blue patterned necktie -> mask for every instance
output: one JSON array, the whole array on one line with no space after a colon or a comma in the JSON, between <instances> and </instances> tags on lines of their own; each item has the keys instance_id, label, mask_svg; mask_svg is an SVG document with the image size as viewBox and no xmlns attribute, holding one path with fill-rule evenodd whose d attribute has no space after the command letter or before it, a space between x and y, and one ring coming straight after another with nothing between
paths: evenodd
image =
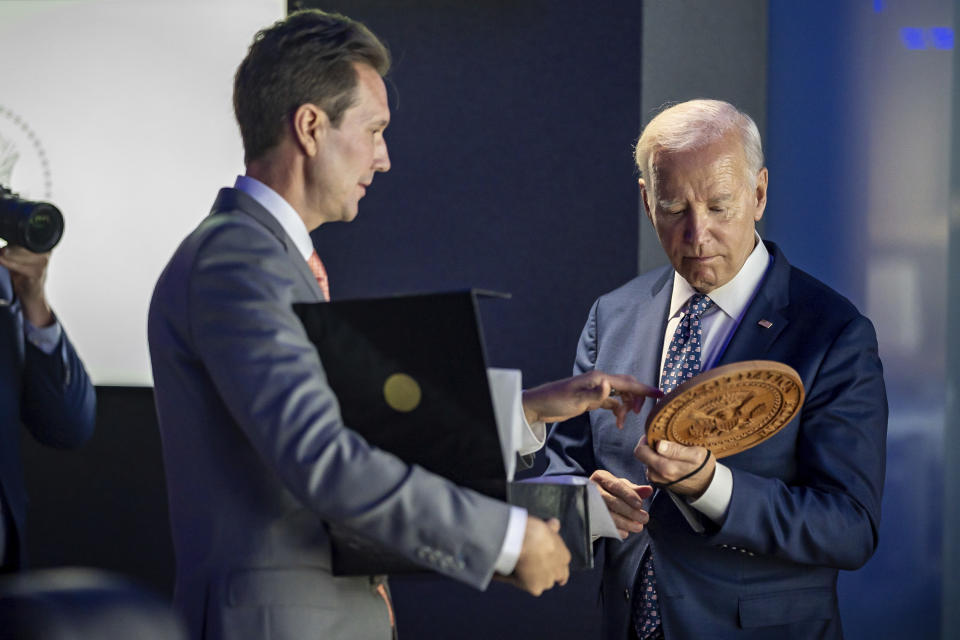
<instances>
[{"instance_id":1,"label":"blue patterned necktie","mask_svg":"<svg viewBox=\"0 0 960 640\"><path fill-rule=\"evenodd\" d=\"M683 315L669 346L662 373L660 387L665 393L669 393L681 383L699 373L701 366L701 317L715 304L706 295L698 293L691 297L685 305ZM660 617L652 550L648 548L644 555L638 575L639 589L634 588L634 624L637 635L642 640L659 637Z\"/></svg>"},{"instance_id":2,"label":"blue patterned necktie","mask_svg":"<svg viewBox=\"0 0 960 640\"><path fill-rule=\"evenodd\" d=\"M668 393L681 383L699 373L701 365L701 318L714 304L710 298L699 293L692 296L685 305L683 315L671 341L664 364L660 387L664 393Z\"/></svg>"}]
</instances>

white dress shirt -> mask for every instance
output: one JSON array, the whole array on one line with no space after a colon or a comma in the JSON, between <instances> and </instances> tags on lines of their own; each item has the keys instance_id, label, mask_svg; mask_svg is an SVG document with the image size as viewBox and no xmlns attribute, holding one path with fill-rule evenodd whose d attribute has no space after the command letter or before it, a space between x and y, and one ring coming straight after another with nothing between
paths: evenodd
<instances>
[{"instance_id":1,"label":"white dress shirt","mask_svg":"<svg viewBox=\"0 0 960 640\"><path fill-rule=\"evenodd\" d=\"M281 196L270 187L252 177L240 175L236 179L235 188L249 195L268 211L280 224L287 235L291 238L304 260L308 260L314 249L307 227L295 209ZM527 512L523 508L511 506L506 535L494 568L497 573L508 575L513 572L521 551L527 522ZM536 427L540 426L540 434L544 431L543 423L537 423L532 429L536 434ZM521 410L521 420L526 424L525 416ZM543 437L539 438L542 446Z\"/></svg>"},{"instance_id":2,"label":"white dress shirt","mask_svg":"<svg viewBox=\"0 0 960 640\"><path fill-rule=\"evenodd\" d=\"M712 368L722 355L729 341L761 284L770 262L770 256L758 234L755 231L756 245L740 270L732 280L706 294L715 303L701 318L701 371ZM701 497L687 503L720 525L725 519L732 493L732 475L728 467L718 462L712 481ZM671 340L682 317L682 308L689 298L698 292L682 277L675 273L669 312L670 316L664 338L660 370L661 376ZM684 509L676 494L669 493L693 527L698 527Z\"/></svg>"}]
</instances>

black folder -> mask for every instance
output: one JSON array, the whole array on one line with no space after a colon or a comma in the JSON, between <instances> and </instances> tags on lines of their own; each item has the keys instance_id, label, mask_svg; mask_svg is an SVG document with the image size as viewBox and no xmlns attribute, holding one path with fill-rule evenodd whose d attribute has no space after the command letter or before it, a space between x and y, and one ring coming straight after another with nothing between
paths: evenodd
<instances>
[{"instance_id":1,"label":"black folder","mask_svg":"<svg viewBox=\"0 0 960 640\"><path fill-rule=\"evenodd\" d=\"M500 500L508 499L506 475L489 387L483 338L478 317L477 298L488 292L467 291L293 305L318 352L330 386L338 398L344 423L374 445L464 486ZM426 570L364 538L362 533L329 522L332 546L332 568L335 575L358 575L404 573ZM397 378L406 382L399 387L416 391L392 399L387 389ZM528 495L528 488L509 491L518 500ZM588 530L579 529L590 548Z\"/></svg>"},{"instance_id":2,"label":"black folder","mask_svg":"<svg viewBox=\"0 0 960 640\"><path fill-rule=\"evenodd\" d=\"M557 518L560 522L560 535L571 555L570 569L589 569L594 567L593 548L590 531L587 485L552 482L551 481L509 482L507 491L509 503L526 509L530 515L543 519Z\"/></svg>"}]
</instances>

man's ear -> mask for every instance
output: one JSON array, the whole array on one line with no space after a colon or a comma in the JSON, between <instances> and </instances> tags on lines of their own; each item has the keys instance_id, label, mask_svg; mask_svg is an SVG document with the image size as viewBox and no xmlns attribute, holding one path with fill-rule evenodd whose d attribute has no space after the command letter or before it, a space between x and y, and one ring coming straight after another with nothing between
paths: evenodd
<instances>
[{"instance_id":1,"label":"man's ear","mask_svg":"<svg viewBox=\"0 0 960 640\"><path fill-rule=\"evenodd\" d=\"M316 105L311 103L304 103L295 110L292 120L293 136L295 141L305 155L312 157L318 154L322 143L330 127L330 122L326 113Z\"/></svg>"},{"instance_id":2,"label":"man's ear","mask_svg":"<svg viewBox=\"0 0 960 640\"><path fill-rule=\"evenodd\" d=\"M649 200L649 192L644 179L640 178L638 181L641 192L641 197L645 213L649 220L653 223L653 218Z\"/></svg>"},{"instance_id":3,"label":"man's ear","mask_svg":"<svg viewBox=\"0 0 960 640\"><path fill-rule=\"evenodd\" d=\"M757 185L755 191L755 205L754 220L759 221L763 215L767 201L768 179L768 171L765 166L757 173Z\"/></svg>"}]
</instances>

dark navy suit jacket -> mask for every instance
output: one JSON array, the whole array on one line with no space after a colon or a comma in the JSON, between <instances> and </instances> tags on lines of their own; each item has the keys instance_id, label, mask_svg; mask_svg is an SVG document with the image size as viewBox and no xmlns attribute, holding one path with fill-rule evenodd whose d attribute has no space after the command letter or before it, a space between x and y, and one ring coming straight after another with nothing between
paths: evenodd
<instances>
[{"instance_id":1,"label":"dark navy suit jacket","mask_svg":"<svg viewBox=\"0 0 960 640\"><path fill-rule=\"evenodd\" d=\"M773 260L756 295L716 365L760 358L782 362L798 370L807 392L801 413L777 434L759 446L721 460L733 473L732 497L725 520L719 526L700 515L705 531L697 534L664 492L657 492L649 508L651 519L644 532L621 543L605 540L603 594L605 638L620 640L628 637L631 596L640 559L649 544L653 549L664 633L667 640L721 638L842 638L836 592L838 569L853 570L863 565L876 549L884 475L887 404L874 327L848 300L790 264L774 244L766 243ZM613 373L628 373L656 385L674 272L668 267L641 276L595 301L580 340L574 373L596 368ZM608 412L593 411L589 416L555 425L548 441L548 473L589 474L600 468L643 485L646 470L632 455L651 406L649 402L642 413L631 417L621 432ZM758 324L763 319L773 324L767 329Z\"/></svg>"},{"instance_id":2,"label":"dark navy suit jacket","mask_svg":"<svg viewBox=\"0 0 960 640\"><path fill-rule=\"evenodd\" d=\"M14 298L9 272L0 266L0 386L0 483L5 515L0 521L0 526L6 526L7 559L3 570L15 569L23 566L26 555L24 536L26 499L20 451L20 424L26 426L36 440L46 445L59 448L77 447L88 439L92 432L95 420L95 394L85 369L64 332L56 349L48 355L25 340L20 302Z\"/></svg>"}]
</instances>

